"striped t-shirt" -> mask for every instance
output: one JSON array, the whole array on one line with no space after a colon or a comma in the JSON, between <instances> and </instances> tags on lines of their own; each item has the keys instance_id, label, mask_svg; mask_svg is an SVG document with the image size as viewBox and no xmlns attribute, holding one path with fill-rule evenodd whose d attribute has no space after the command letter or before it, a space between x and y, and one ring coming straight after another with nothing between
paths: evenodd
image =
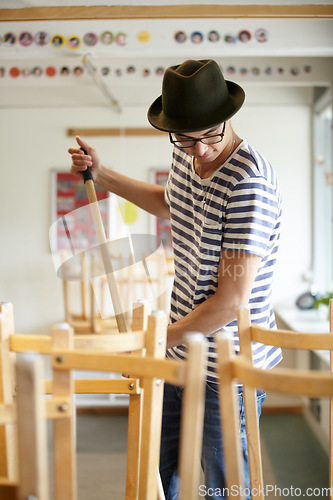
<instances>
[{"instance_id":1,"label":"striped t-shirt","mask_svg":"<svg viewBox=\"0 0 333 500\"><path fill-rule=\"evenodd\" d=\"M196 173L193 166L193 157L187 154L185 150L175 147L172 164L165 191L165 199L170 209L170 215L175 265L175 277L171 299L171 323L179 320L186 315L216 291L218 282L218 268L221 252L226 250L246 252L258 255L262 258L250 296L249 305L251 312L251 321L270 328L275 328L275 318L271 301L272 283L280 235L281 207L281 198L275 172L269 163L244 140L235 151L219 169L209 179L201 179ZM255 366L265 369L270 369L280 361L282 356L280 348L253 343L253 357ZM208 336L209 346L208 380L216 382L216 356L214 338L214 334ZM223 327L224 331L234 338L235 350L239 351L237 324L236 320ZM184 359L186 355L186 345L168 348L167 357Z\"/></svg>"}]
</instances>

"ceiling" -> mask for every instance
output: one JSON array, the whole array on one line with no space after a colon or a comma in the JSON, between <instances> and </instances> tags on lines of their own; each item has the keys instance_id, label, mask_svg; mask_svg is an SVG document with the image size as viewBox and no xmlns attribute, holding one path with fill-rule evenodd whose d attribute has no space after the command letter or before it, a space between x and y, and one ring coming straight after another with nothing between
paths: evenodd
<instances>
[{"instance_id":1,"label":"ceiling","mask_svg":"<svg viewBox=\"0 0 333 500\"><path fill-rule=\"evenodd\" d=\"M332 79L333 33L333 19L310 19L228 18L215 18L133 19L104 19L16 21L0 22L0 73L0 107L43 106L72 106L111 105L113 100L118 100L121 106L147 106L161 91L162 75L165 68L190 58L199 59L215 58L221 66L226 76L246 85L329 85ZM25 8L44 6L43 0L1 0L1 8ZM68 1L49 0L47 5L86 5L116 5L121 2L72 0ZM180 2L174 0L156 2L146 0L139 5L175 5ZM208 5L204 2L182 0L182 4ZM311 1L311 4L333 5L333 0L324 2ZM289 4L310 6L310 2L300 2L296 0ZM251 0L251 5L267 5L267 2ZM245 42L240 38L245 30L249 35L249 40ZM194 35L198 31L201 35L201 40L195 44ZM220 0L209 4L227 5L231 3ZM120 3L122 5L138 5L134 0ZM102 40L105 32L111 33L110 40ZM41 33L46 33L46 43L38 38ZM182 31L185 41L176 38ZM282 3L275 1L269 3L277 5ZM260 32L264 33L264 40L260 38ZM238 5L250 3L244 0Z\"/></svg>"}]
</instances>

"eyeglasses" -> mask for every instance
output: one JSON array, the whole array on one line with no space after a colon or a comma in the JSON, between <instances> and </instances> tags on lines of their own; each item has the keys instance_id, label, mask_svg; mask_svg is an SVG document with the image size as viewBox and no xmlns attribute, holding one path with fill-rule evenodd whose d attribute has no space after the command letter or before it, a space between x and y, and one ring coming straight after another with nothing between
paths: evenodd
<instances>
[{"instance_id":1,"label":"eyeglasses","mask_svg":"<svg viewBox=\"0 0 333 500\"><path fill-rule=\"evenodd\" d=\"M225 131L226 121L223 124L223 129L220 134L210 135L197 139L186 136L181 136L173 133L169 133L169 138L171 143L179 147L184 149L193 147L199 142L209 145L215 144L221 142L223 139Z\"/></svg>"}]
</instances>

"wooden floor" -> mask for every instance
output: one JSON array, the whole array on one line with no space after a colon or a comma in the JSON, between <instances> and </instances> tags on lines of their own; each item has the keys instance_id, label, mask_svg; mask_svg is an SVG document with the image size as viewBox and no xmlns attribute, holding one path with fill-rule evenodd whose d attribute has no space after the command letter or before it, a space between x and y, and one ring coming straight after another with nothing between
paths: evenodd
<instances>
[{"instance_id":1,"label":"wooden floor","mask_svg":"<svg viewBox=\"0 0 333 500\"><path fill-rule=\"evenodd\" d=\"M301 414L264 414L261 418L260 425L263 443L266 450L266 460L273 472L276 486L285 493L283 499L295 499L295 493L299 496L310 497L306 493L309 488L315 493L311 496L323 499L328 497L325 491L329 484L329 461L328 456ZM290 492L292 485L294 489L294 493Z\"/></svg>"},{"instance_id":2,"label":"wooden floor","mask_svg":"<svg viewBox=\"0 0 333 500\"><path fill-rule=\"evenodd\" d=\"M267 499L290 498L294 500L295 496L279 495L279 487L285 494L291 486L301 488L303 494L308 487L319 488L328 487L328 458L309 428L301 415L265 414L261 418L262 448L264 468L264 477L266 484L277 488L267 495ZM125 488L127 436L127 413L120 414L78 414L77 419L77 460L78 472L79 500L123 500ZM316 498L327 498L323 495Z\"/></svg>"}]
</instances>

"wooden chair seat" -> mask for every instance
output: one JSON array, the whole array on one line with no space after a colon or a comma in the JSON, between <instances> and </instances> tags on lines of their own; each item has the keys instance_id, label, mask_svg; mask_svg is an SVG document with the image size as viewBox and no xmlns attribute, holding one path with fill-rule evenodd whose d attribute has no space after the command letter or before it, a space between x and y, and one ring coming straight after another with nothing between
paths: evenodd
<instances>
[{"instance_id":1,"label":"wooden chair seat","mask_svg":"<svg viewBox=\"0 0 333 500\"><path fill-rule=\"evenodd\" d=\"M155 500L164 493L158 492L158 478L157 469L159 462L159 455L161 428L161 420L164 382L179 386L184 387L184 392L181 427L179 473L181 485L181 500L193 500L198 495L200 474L200 461L204 412L205 384L205 373L207 362L207 343L205 338L199 334L189 335L187 339L188 357L186 361L177 361L164 358L166 329L160 325L166 316L157 313L149 317L148 328L149 340L145 357L134 355L102 353L98 354L92 352L75 350L61 350L52 354L52 362L54 374L69 373L73 370L106 371L121 373L125 370L134 378L139 378L143 393L139 478L138 500ZM154 347L163 355L157 356L153 354Z\"/></svg>"},{"instance_id":2,"label":"wooden chair seat","mask_svg":"<svg viewBox=\"0 0 333 500\"><path fill-rule=\"evenodd\" d=\"M219 367L223 439L226 440L226 456L228 484L242 484L243 473L242 466L243 461L240 450L238 434L239 417L238 404L234 390L234 384L237 379L243 386L244 402L249 461L251 489L257 493L253 498L264 499L264 490L260 438L257 410L256 389L260 389L284 394L303 395L310 397L330 397L330 403L329 482L331 500L333 493L332 462L333 450L332 424L333 418L333 377L332 373L333 331L333 301L330 301L330 333L306 333L283 330L271 330L251 323L249 308L240 308L238 312L238 326L240 349L240 355L236 357L233 351L233 346L221 338L217 336ZM260 370L253 367L252 354L252 345L253 341L289 349L322 350L329 350L331 354L330 372L320 372L309 370L284 369L277 367L269 371ZM228 408L230 403L232 409L228 415L223 410L223 406Z\"/></svg>"},{"instance_id":3,"label":"wooden chair seat","mask_svg":"<svg viewBox=\"0 0 333 500\"><path fill-rule=\"evenodd\" d=\"M68 324L56 325L52 330L52 335L38 335L14 334L12 304L1 304L0 323L0 335L1 383L6 392L5 404L13 400L12 388L15 384L10 367L10 359L14 354L33 350L38 353L52 355L53 379L44 382L45 392L53 395L47 403L47 415L53 422L54 448L55 461L54 466L54 500L76 500L76 478L73 393L116 393L129 394L128 442L126 489L126 500L163 500L158 471L162 405L164 380L186 387L184 399L183 423L182 448L181 475L183 479L185 499L193 498L193 488L198 488L204 394L204 372L206 360L206 343L202 338L189 340L189 359L182 363L165 359L166 331L166 318L164 314L157 314L147 317L147 303L142 303L133 308L133 332L108 335L74 335ZM15 458L7 433L9 426L4 426L5 434L0 441L0 458L6 465L4 476L9 480L15 479L15 471L10 472L10 464ZM130 378L116 379L74 379L73 370L102 371L121 374L128 373Z\"/></svg>"}]
</instances>

